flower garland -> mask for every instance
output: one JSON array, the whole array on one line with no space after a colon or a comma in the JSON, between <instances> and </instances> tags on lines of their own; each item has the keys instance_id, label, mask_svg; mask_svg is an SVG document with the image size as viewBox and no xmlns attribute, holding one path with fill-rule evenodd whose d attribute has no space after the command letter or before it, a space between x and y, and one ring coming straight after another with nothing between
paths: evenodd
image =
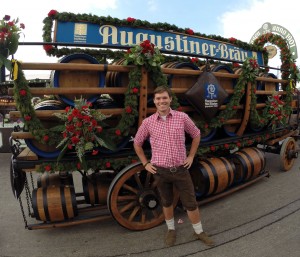
<instances>
[{"instance_id":1,"label":"flower garland","mask_svg":"<svg viewBox=\"0 0 300 257\"><path fill-rule=\"evenodd\" d=\"M268 42L272 43L276 45L280 48L280 58L282 63L281 65L282 75L282 79L286 80L290 78L291 79L300 79L299 75L299 71L294 61L293 61L291 53L285 40L285 39L278 35L271 33L266 33L257 38L254 42L255 45L262 47Z\"/></svg>"}]
</instances>

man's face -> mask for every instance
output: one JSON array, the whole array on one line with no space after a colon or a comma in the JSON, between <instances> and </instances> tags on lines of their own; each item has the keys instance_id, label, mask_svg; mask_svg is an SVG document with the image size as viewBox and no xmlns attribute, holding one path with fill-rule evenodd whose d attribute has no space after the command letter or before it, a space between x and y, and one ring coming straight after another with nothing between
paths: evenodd
<instances>
[{"instance_id":1,"label":"man's face","mask_svg":"<svg viewBox=\"0 0 300 257\"><path fill-rule=\"evenodd\" d=\"M158 111L158 112L163 113L169 111L170 106L172 99L168 94L167 92L161 92L163 93L159 93L155 94L154 100L154 104L155 104Z\"/></svg>"}]
</instances>

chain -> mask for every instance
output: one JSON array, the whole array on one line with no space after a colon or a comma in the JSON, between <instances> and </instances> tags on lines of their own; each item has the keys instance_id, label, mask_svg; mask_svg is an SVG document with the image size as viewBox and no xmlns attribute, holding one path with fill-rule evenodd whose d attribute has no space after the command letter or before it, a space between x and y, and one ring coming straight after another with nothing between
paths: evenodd
<instances>
[{"instance_id":1,"label":"chain","mask_svg":"<svg viewBox=\"0 0 300 257\"><path fill-rule=\"evenodd\" d=\"M26 230L28 227L28 225L25 213L23 206L23 204L21 198L21 194L19 197L19 202L23 218L25 225Z\"/></svg>"},{"instance_id":2,"label":"chain","mask_svg":"<svg viewBox=\"0 0 300 257\"><path fill-rule=\"evenodd\" d=\"M31 207L29 206L32 206L32 200L30 191L27 179L27 178L26 176L25 182L25 186L26 198L28 210L28 215L32 217L33 216L33 212L31 212Z\"/></svg>"}]
</instances>

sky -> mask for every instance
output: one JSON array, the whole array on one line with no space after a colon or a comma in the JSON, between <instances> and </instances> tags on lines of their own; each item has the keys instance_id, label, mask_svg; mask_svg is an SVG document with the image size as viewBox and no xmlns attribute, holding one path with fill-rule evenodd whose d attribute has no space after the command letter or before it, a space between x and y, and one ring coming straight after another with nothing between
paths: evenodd
<instances>
[{"instance_id":1,"label":"sky","mask_svg":"<svg viewBox=\"0 0 300 257\"><path fill-rule=\"evenodd\" d=\"M191 28L193 31L203 33L207 35L219 35L226 38L233 37L248 43L254 34L265 23L278 24L290 31L296 40L296 44L300 49L300 32L299 13L296 7L297 0L242 0L238 1L234 0L208 0L210 1L196 0L183 1L181 0L110 0L86 0L83 2L73 1L71 5L69 1L56 0L39 2L35 0L15 0L12 5L1 5L0 14L1 19L5 15L10 15L12 19L19 18L20 22L25 24L25 31L20 40L24 42L43 42L42 35L43 20L52 9L59 12L84 13L100 16L110 16L115 18L124 19L128 17L132 17L136 19L145 20L151 23L164 22L175 25L180 28ZM20 46L14 57L19 60L25 62L57 62L58 58L47 56L41 46L30 47L28 46ZM270 67L278 67L280 63L278 55L269 61Z\"/></svg>"}]
</instances>

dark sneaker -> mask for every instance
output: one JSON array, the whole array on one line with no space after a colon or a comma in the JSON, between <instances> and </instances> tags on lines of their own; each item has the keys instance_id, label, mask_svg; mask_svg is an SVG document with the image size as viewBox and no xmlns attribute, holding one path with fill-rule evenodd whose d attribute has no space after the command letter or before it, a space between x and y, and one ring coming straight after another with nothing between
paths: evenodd
<instances>
[{"instance_id":1,"label":"dark sneaker","mask_svg":"<svg viewBox=\"0 0 300 257\"><path fill-rule=\"evenodd\" d=\"M165 242L166 246L168 246L169 247L174 245L176 240L176 234L175 230L168 230L165 236Z\"/></svg>"},{"instance_id":2,"label":"dark sneaker","mask_svg":"<svg viewBox=\"0 0 300 257\"><path fill-rule=\"evenodd\" d=\"M213 240L204 232L203 232L199 234L194 233L195 237L195 238L200 240L205 244L208 246L214 246L215 244Z\"/></svg>"}]
</instances>

